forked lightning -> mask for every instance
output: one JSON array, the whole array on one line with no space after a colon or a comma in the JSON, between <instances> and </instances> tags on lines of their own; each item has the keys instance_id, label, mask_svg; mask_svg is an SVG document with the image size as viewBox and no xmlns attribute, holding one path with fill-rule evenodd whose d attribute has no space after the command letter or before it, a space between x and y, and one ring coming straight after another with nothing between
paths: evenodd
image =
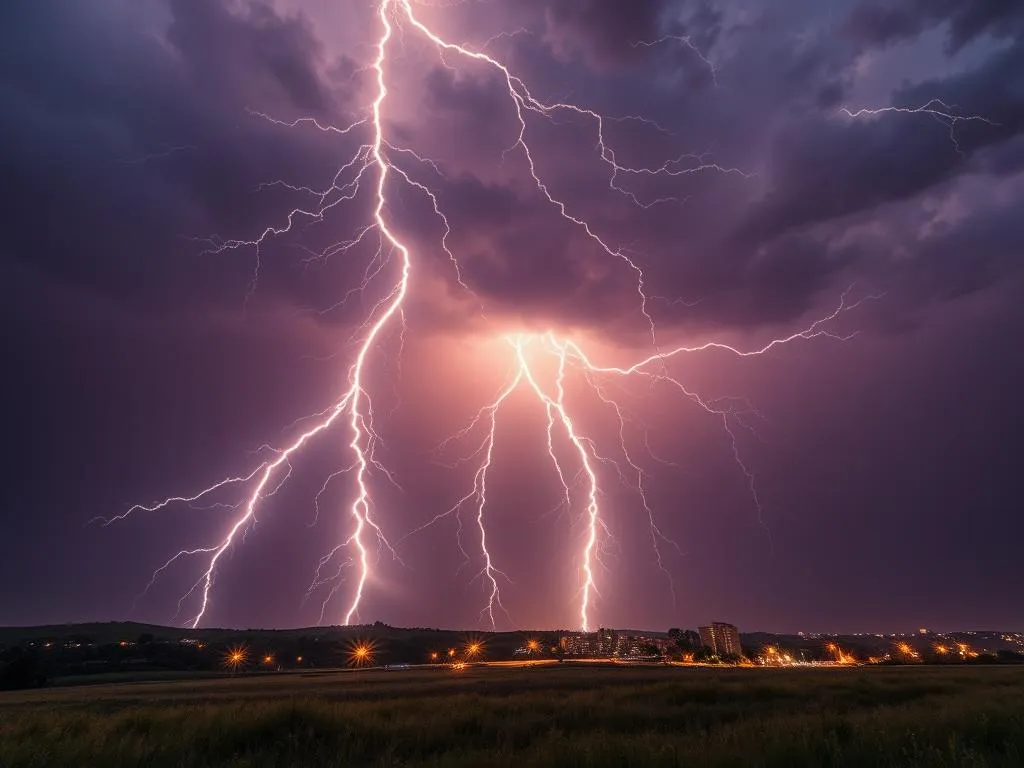
<instances>
[{"instance_id":1,"label":"forked lightning","mask_svg":"<svg viewBox=\"0 0 1024 768\"><path fill-rule=\"evenodd\" d=\"M471 457L478 459L471 490L449 510L436 516L427 526L472 505L487 600L481 613L493 628L504 611L500 586L507 578L490 551L486 517L489 472L493 465L498 413L509 396L521 386L534 395L547 416L546 449L561 481L565 505L573 507L574 477L583 478L582 520L585 536L574 563L580 575L576 622L586 631L595 625L595 599L599 593L597 561L602 538L610 535L608 517L600 504L599 467L609 463L621 478L633 477L648 519L658 565L668 575L658 543L674 544L659 528L645 494L646 474L627 445L625 435L626 412L603 385L616 378L643 377L655 385L666 385L721 421L732 442L734 455L760 513L753 476L740 457L734 427L746 425L731 402L704 399L668 372L668 362L677 356L714 350L740 356L757 356L786 343L823 337L848 339L829 330L829 322L856 306L843 299L835 311L803 329L750 350L713 342L696 346L664 348L657 336L641 266L624 249L611 246L591 222L552 192L527 138L529 119L550 120L561 112L591 121L595 135L595 160L607 169L609 187L633 205L643 207L671 203L674 198L643 200L623 183L631 177L672 177L708 171L746 176L745 172L705 161L704 156L683 154L656 167L631 167L620 163L605 135L608 120L637 120L663 131L656 123L639 116L609 118L576 103L542 101L502 62L480 49L447 41L419 18L410 0L379 0L374 13L378 29L373 62L361 71L372 76L376 93L364 116L345 127L328 126L311 117L284 122L254 111L253 115L285 127L310 127L341 136L368 136L324 190L273 182L313 197L315 206L291 209L278 226L267 226L257 238L215 242L214 252L247 247L255 249L258 273L261 244L293 230L299 221L323 220L332 210L365 195L372 195L372 216L347 239L314 256L323 259L345 253L361 243L377 241L377 254L359 286L345 293L342 300L377 279L391 279L386 295L371 308L357 333L358 347L347 372L345 389L333 405L304 421L312 425L247 474L225 478L192 495L172 497L152 505L135 505L106 524L143 512L156 512L172 504L196 502L233 485L247 490L227 534L217 542L176 552L154 572L147 588L174 563L187 558L203 558L202 574L179 602L179 611L191 600L198 606L187 623L198 627L211 608L216 577L224 556L254 523L260 502L278 490L289 478L293 460L314 437L341 425L347 434L348 467L329 475L324 486L343 471L353 475L352 496L345 510L350 533L321 558L310 591L333 581L327 601L340 589L343 570L351 565L356 573L340 621L347 625L358 619L371 574L374 544L398 557L385 535L373 501L372 480L375 475L391 476L374 456L379 441L367 379L371 351L389 334L404 329L406 300L414 285L416 255L397 233L389 200L397 184L426 195L445 230L441 244L463 289L471 290L447 239L452 232L435 190L413 178L396 163L402 157L442 175L441 166L387 135L384 119L389 97L389 59L399 31L419 36L440 54L490 67L505 89L515 116L515 146L538 192L571 227L579 228L602 253L620 262L634 277L639 310L649 331L653 353L626 368L597 364L577 342L554 333L505 335L515 372L502 390L455 439L483 429L484 437ZM570 407L566 389L567 377L575 371L619 419L621 461L601 455ZM537 354L553 358L558 370L553 386L545 383L534 363ZM557 453L556 434L571 446L574 475ZM637 46L676 42L694 48L688 38L666 38ZM709 59L694 49L710 68Z\"/></svg>"}]
</instances>

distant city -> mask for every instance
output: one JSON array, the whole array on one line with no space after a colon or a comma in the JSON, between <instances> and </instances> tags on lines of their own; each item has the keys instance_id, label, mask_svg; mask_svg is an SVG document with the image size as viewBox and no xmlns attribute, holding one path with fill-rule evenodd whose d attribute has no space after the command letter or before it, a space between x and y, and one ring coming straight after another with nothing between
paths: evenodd
<instances>
[{"instance_id":1,"label":"distant city","mask_svg":"<svg viewBox=\"0 0 1024 768\"><path fill-rule=\"evenodd\" d=\"M727 664L775 666L878 664L882 663L945 662L983 660L1024 661L1015 657L1024 655L1024 632L976 632L934 633L923 627L912 633L856 633L849 635L799 632L795 635L773 635L754 633L742 640L738 626L724 622L713 622L696 630L674 628L665 633L644 634L603 628L591 633L578 632L561 635L555 653L566 658L649 661L660 660L686 664ZM519 648L516 654L528 656L527 649Z\"/></svg>"},{"instance_id":2,"label":"distant city","mask_svg":"<svg viewBox=\"0 0 1024 768\"><path fill-rule=\"evenodd\" d=\"M732 623L714 621L695 629L671 628L663 632L602 628L594 632L564 631L530 631L478 633L424 628L395 628L382 623L352 627L322 627L288 630L179 629L131 623L104 623L22 628L0 628L0 688L34 687L63 679L124 673L143 677L168 671L227 672L232 674L346 667L408 668L413 666L450 668L456 671L475 664L528 665L563 663L653 664L679 666L818 667L894 664L1024 664L1024 633L987 631L935 632L923 628L907 633L798 634L743 633Z\"/></svg>"},{"instance_id":3,"label":"distant city","mask_svg":"<svg viewBox=\"0 0 1024 768\"><path fill-rule=\"evenodd\" d=\"M696 656L721 659L741 659L743 655L738 627L722 622L715 622L710 625L700 627L698 631L673 629L664 634L637 634L602 628L592 633L579 632L561 635L556 653L569 658L600 658L646 660L670 659L675 655L681 655L683 661L693 661Z\"/></svg>"}]
</instances>

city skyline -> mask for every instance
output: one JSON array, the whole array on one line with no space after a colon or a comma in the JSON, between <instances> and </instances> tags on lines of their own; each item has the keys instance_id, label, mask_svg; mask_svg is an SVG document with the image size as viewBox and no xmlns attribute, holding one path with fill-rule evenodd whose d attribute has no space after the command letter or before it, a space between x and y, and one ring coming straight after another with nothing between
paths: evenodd
<instances>
[{"instance_id":1,"label":"city skyline","mask_svg":"<svg viewBox=\"0 0 1024 768\"><path fill-rule=\"evenodd\" d=\"M1 211L0 280L10 287L5 352L13 367L8 443L20 448L0 492L0 534L15 556L0 558L0 625L122 618L203 626L362 624L567 628L677 626L672 616L721 616L765 631L913 627L1021 628L1017 455L1024 356L1020 355L1024 168L1024 10L983 2L976 11L898 2L885 14L868 0L735 7L727 2L491 3L439 7L387 0L343 7L325 0L226 3L106 0L58 22L44 6L14 9L0 41L11 54L3 163L17 193Z\"/></svg>"}]
</instances>

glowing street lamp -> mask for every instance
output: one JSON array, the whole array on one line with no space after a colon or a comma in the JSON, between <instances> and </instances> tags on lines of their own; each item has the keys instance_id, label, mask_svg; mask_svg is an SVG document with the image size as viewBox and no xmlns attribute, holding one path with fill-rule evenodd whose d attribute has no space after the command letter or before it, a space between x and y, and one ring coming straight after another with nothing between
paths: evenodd
<instances>
[{"instance_id":1,"label":"glowing street lamp","mask_svg":"<svg viewBox=\"0 0 1024 768\"><path fill-rule=\"evenodd\" d=\"M231 670L233 673L238 671L247 662L247 649L243 646L235 646L228 650L224 658L224 666Z\"/></svg>"},{"instance_id":2,"label":"glowing street lamp","mask_svg":"<svg viewBox=\"0 0 1024 768\"><path fill-rule=\"evenodd\" d=\"M375 647L373 643L368 641L356 641L350 646L348 659L349 665L357 667L366 666L372 664L374 659Z\"/></svg>"}]
</instances>

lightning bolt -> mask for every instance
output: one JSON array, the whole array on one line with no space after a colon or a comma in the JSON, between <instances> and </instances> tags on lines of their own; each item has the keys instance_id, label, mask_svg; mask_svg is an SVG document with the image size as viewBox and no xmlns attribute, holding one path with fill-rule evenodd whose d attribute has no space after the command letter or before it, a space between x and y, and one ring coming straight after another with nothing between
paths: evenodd
<instances>
[{"instance_id":1,"label":"lightning bolt","mask_svg":"<svg viewBox=\"0 0 1024 768\"><path fill-rule=\"evenodd\" d=\"M343 548L352 549L357 571L354 593L342 620L349 625L357 613L370 572L370 558L364 535L369 527L375 534L379 542L391 550L382 530L373 517L369 480L370 468L379 466L373 458L373 448L378 438L373 427L373 408L363 383L369 352L401 309L409 288L412 260L410 251L389 226L386 215L388 179L392 166L385 156L386 141L383 133L382 108L388 94L385 70L388 45L394 32L391 20L392 0L383 0L377 8L381 31L372 68L377 82L377 93L371 107L372 142L360 147L352 159L337 172L330 188L319 196L319 206L313 210L292 209L282 227L267 227L257 239L250 241L233 240L216 247L215 252L250 245L259 253L259 246L268 238L289 232L300 218L322 220L327 211L358 194L364 175L372 166L376 171L374 223L363 230L353 244L373 230L399 256L400 276L387 296L372 308L363 339L348 373L348 388L321 420L294 440L276 459L245 479L258 479L239 516L217 546L181 551L154 572L150 586L160 573L178 559L187 555L212 553L206 569L197 584L201 586L201 605L190 622L192 627L198 626L207 611L219 561L234 543L238 533L254 522L257 505L279 470L313 437L333 426L337 420L347 420L350 437L348 445L355 457L355 495L349 507L353 528L348 538L328 555L328 559ZM366 122L363 118L340 130L308 119L316 128L345 135ZM229 477L187 500L194 501L226 485L243 480ZM355 178L339 186L339 180L355 167ZM170 498L149 510L154 511L179 499ZM118 517L123 518L143 508L137 506Z\"/></svg>"},{"instance_id":2,"label":"lightning bolt","mask_svg":"<svg viewBox=\"0 0 1024 768\"><path fill-rule=\"evenodd\" d=\"M644 47L651 48L669 42L675 42L680 43L693 52L708 69L711 73L713 83L717 88L718 84L718 73L716 68L704 52L701 51L692 41L690 36L678 35L667 35L656 40L648 41L633 41L630 45L634 48Z\"/></svg>"},{"instance_id":3,"label":"lightning bolt","mask_svg":"<svg viewBox=\"0 0 1024 768\"><path fill-rule=\"evenodd\" d=\"M515 352L516 374L493 402L479 411L468 425L444 441L442 446L472 434L482 423L488 427L484 440L464 461L479 457L472 490L453 506L410 533L419 532L452 515L457 515L465 502L476 500L481 536L481 554L485 563L484 572L492 587L482 614L486 614L496 629L496 609L504 611L491 553L487 551L482 517L486 500L486 476L492 465L498 411L517 387L525 383L547 414L546 448L562 488L565 506L572 508L572 481L555 448L554 429L559 425L572 447L585 481L584 541L579 554L581 583L578 609L579 625L584 632L595 627L591 614L594 598L599 595L595 573L601 539L610 535L601 510L599 479L594 462L610 463L622 478L626 476L618 461L599 455L592 440L583 434L566 400L566 377L570 365L582 374L582 382L604 403L613 409L619 422L619 450L623 463L635 474L635 487L647 517L658 568L668 577L674 598L675 593L669 570L663 560L659 542L668 543L681 555L680 546L661 531L644 491L645 472L634 458L625 434L626 417L623 406L608 393L601 380L640 377L670 387L706 413L720 420L728 437L735 462L746 482L760 522L767 529L754 475L741 454L734 425L750 430L735 407L735 402L746 403L743 398L729 397L710 400L687 388L683 382L667 373L667 363L679 356L711 351L723 352L742 358L761 356L778 347L797 341L823 337L846 342L857 334L838 334L829 329L829 323L880 295L870 295L850 304L847 290L833 312L788 335L772 339L761 346L747 349L713 341L691 346L681 346L654 354L625 367L600 365L592 361L578 343L549 331L542 334L514 334L506 339ZM557 361L557 372L553 389L544 387L528 353L533 347ZM747 404L745 411L758 412Z\"/></svg>"},{"instance_id":4,"label":"lightning bolt","mask_svg":"<svg viewBox=\"0 0 1024 768\"><path fill-rule=\"evenodd\" d=\"M335 209L369 194L373 214L352 236L310 254L309 262L331 259L374 240L377 248L358 286L345 294L335 308L379 279L389 280L384 297L374 303L353 335L355 349L342 392L328 408L294 422L306 428L249 473L224 478L189 496L173 496L154 504L134 506L103 523L119 522L138 514L159 512L174 504L190 504L230 488L245 487L245 496L233 506L238 512L222 538L207 545L179 550L152 573L146 592L166 570L180 561L204 557L206 566L178 603L179 611L198 592L198 607L187 623L196 628L208 613L218 570L225 554L255 525L258 505L289 480L293 460L313 439L338 426L346 429L348 463L327 477L313 501L319 520L321 496L334 478L348 472L352 477L352 495L344 511L349 534L321 557L307 595L330 584L321 612L322 622L348 568L355 570L347 606L339 615L345 625L355 621L372 575L373 545L400 560L378 521L372 489L374 475L395 481L375 455L382 442L375 425L373 402L366 385L370 354L390 332L404 339L406 299L413 287L414 255L391 224L391 190L396 184L426 196L444 229L440 244L462 289L473 293L448 242L452 231L437 192L398 164L401 159L444 179L441 164L391 140L385 133L384 112L389 97L388 56L397 31L411 30L433 46L445 67L447 55L488 66L502 84L515 114L516 140L503 154L519 152L536 190L563 219L634 276L639 312L647 325L654 353L626 367L596 364L578 342L552 332L503 335L511 350L514 370L493 401L444 444L483 431L483 437L461 462L476 462L471 489L449 509L405 536L411 535L449 517L458 518L458 545L468 563L472 558L463 546L462 511L472 504L482 566L478 574L488 596L481 614L494 628L504 611L501 583L511 583L490 550L487 526L488 478L493 467L499 414L515 390L530 391L546 415L546 448L560 483L565 506L572 510L576 486L584 484L581 519L584 531L577 558L579 576L578 621L583 630L593 628L601 551L612 535L600 488L599 465L610 464L624 481L631 476L645 512L659 568L669 576L658 543L678 545L662 533L645 493L646 474L627 441L628 410L612 396L606 382L636 378L669 387L722 422L760 515L761 509L753 474L741 458L734 425L749 428L735 408L739 398L707 400L669 373L668 364L680 355L718 351L741 357L761 356L779 345L825 337L844 341L851 337L831 332L829 323L861 303L849 304L845 293L838 309L799 331L749 351L717 342L663 349L657 338L641 265L622 247L615 247L548 185L528 141L529 119L551 120L564 113L592 124L596 159L606 169L609 189L641 208L679 200L672 198L645 200L622 183L632 177L674 178L705 171L748 176L744 171L708 161L706 155L681 154L659 166L636 167L620 163L605 133L607 122L630 120L664 132L659 124L636 114L610 118L577 103L540 100L504 63L483 51L501 35L489 39L478 49L446 40L418 18L411 0L376 0L374 16L379 29L373 61L353 74L370 74L376 92L365 113L340 128L307 116L286 122L251 109L250 115L285 129L308 128L340 137L359 136L360 144L323 190L279 180L267 183L313 202L288 211L283 220L250 239L204 238L210 254L252 248L256 257L247 299L259 279L262 246L270 240L323 221ZM618 418L618 458L602 454L571 407L568 383L574 373ZM556 363L555 381L546 383L535 365L534 351ZM575 468L560 456L555 435L567 441ZM687 45L711 65L687 38L673 38Z\"/></svg>"},{"instance_id":5,"label":"lightning bolt","mask_svg":"<svg viewBox=\"0 0 1024 768\"><path fill-rule=\"evenodd\" d=\"M875 117L889 113L910 114L923 114L931 117L949 129L949 137L957 153L963 156L963 152L956 134L956 129L959 124L966 122L979 122L997 128L999 124L981 115L962 115L957 113L956 108L939 99L933 99L920 106L916 107L899 107L893 106L878 108L861 108L854 111L846 107L842 107L839 111L852 119Z\"/></svg>"},{"instance_id":6,"label":"lightning bolt","mask_svg":"<svg viewBox=\"0 0 1024 768\"><path fill-rule=\"evenodd\" d=\"M531 387L548 410L549 418L549 447L552 416L556 416L576 451L587 479L587 494L586 513L587 531L581 557L581 568L583 576L579 611L580 625L583 631L590 631L591 624L589 614L592 596L596 591L594 571L595 548L597 544L601 519L598 498L598 482L587 447L587 440L580 435L566 408L564 383L566 359L565 349L550 339L558 354L558 373L556 383L556 397L552 397L544 391L530 370L525 356L523 339L519 337L512 341L517 357ZM560 478L565 476L559 467Z\"/></svg>"}]
</instances>

